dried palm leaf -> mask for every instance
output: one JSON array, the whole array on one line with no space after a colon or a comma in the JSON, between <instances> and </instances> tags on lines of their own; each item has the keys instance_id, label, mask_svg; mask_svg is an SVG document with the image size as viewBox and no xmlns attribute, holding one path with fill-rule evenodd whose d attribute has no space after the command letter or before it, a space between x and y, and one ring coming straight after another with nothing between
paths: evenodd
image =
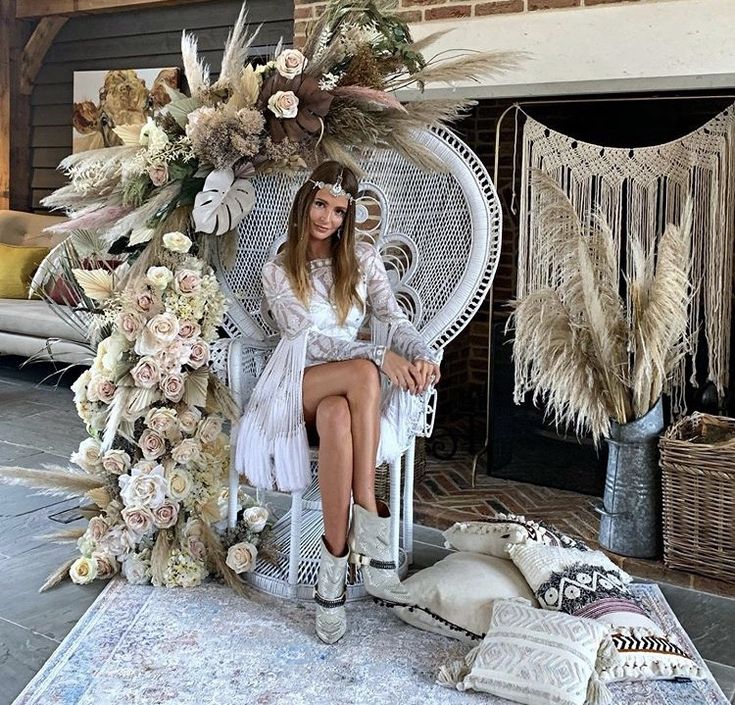
<instances>
[{"instance_id":1,"label":"dried palm leaf","mask_svg":"<svg viewBox=\"0 0 735 705\"><path fill-rule=\"evenodd\" d=\"M58 495L71 498L81 496L90 491L105 486L105 479L96 477L70 469L33 469L14 466L0 466L0 483L25 486L40 489L42 494Z\"/></svg>"},{"instance_id":2,"label":"dried palm leaf","mask_svg":"<svg viewBox=\"0 0 735 705\"><path fill-rule=\"evenodd\" d=\"M240 418L241 412L228 387L213 372L209 372L209 394L206 407L218 410L231 422L235 422Z\"/></svg>"},{"instance_id":3,"label":"dried palm leaf","mask_svg":"<svg viewBox=\"0 0 735 705\"><path fill-rule=\"evenodd\" d=\"M110 271L106 269L85 270L83 269L73 269L72 272L76 280L82 288L86 296L97 301L101 301L109 299L114 292L113 277Z\"/></svg>"},{"instance_id":4,"label":"dried palm leaf","mask_svg":"<svg viewBox=\"0 0 735 705\"><path fill-rule=\"evenodd\" d=\"M42 593L54 587L69 577L69 570L77 558L75 557L69 559L66 561L47 577L43 584L39 589L39 593Z\"/></svg>"},{"instance_id":5,"label":"dried palm leaf","mask_svg":"<svg viewBox=\"0 0 735 705\"><path fill-rule=\"evenodd\" d=\"M209 378L209 373L204 368L187 374L184 384L184 388L183 401L190 406L202 407L206 404L207 396L207 385Z\"/></svg>"}]
</instances>

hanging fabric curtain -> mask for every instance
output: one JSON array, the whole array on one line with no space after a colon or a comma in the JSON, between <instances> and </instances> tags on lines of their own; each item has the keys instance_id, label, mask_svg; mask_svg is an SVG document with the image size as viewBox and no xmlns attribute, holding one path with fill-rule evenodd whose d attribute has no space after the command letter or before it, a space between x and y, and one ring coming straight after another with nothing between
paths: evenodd
<instances>
[{"instance_id":1,"label":"hanging fabric curtain","mask_svg":"<svg viewBox=\"0 0 735 705\"><path fill-rule=\"evenodd\" d=\"M632 274L631 248L621 248L621 233L629 240L637 237L644 247L651 247L661 235L667 223L679 223L689 194L693 198L692 265L691 271L694 290L689 313L690 350L673 375L671 393L674 411L684 410L684 389L686 362L696 359L700 324L705 334L708 360L708 379L714 382L720 395L724 395L728 382L732 309L733 265L735 251L735 106L731 106L687 136L658 146L630 148L615 148L587 143L559 133L528 117L523 132L521 204L518 263L518 298L549 284L550 271L540 259L538 243L543 236L534 217L539 196L531 182L532 169L538 169L552 176L566 192L582 221L589 223L596 213L604 216L617 239L618 262L627 278ZM697 386L698 381L692 364L691 382Z\"/></svg>"}]
</instances>

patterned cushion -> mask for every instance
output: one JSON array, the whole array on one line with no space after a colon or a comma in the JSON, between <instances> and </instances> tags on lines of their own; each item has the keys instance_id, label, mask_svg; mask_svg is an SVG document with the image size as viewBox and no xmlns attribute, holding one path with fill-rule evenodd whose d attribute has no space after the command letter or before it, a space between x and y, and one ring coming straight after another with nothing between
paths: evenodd
<instances>
[{"instance_id":1,"label":"patterned cushion","mask_svg":"<svg viewBox=\"0 0 735 705\"><path fill-rule=\"evenodd\" d=\"M625 679L691 677L702 677L701 670L694 660L652 621L646 611L627 587L633 578L612 563L601 551L580 551L534 544L523 546L512 546L509 551L513 561L523 574L536 596L542 608L596 620L613 628L613 642L622 656L621 663L600 673L604 681Z\"/></svg>"},{"instance_id":2,"label":"patterned cushion","mask_svg":"<svg viewBox=\"0 0 735 705\"><path fill-rule=\"evenodd\" d=\"M460 690L474 689L529 705L583 705L609 701L609 694L597 675L597 669L607 668L616 663L617 655L611 643L609 628L594 621L537 609L513 600L501 600L496 602L488 632L481 645L472 650L465 660L446 666L440 671L438 682L443 685L452 685Z\"/></svg>"},{"instance_id":3,"label":"patterned cushion","mask_svg":"<svg viewBox=\"0 0 735 705\"><path fill-rule=\"evenodd\" d=\"M412 605L394 607L397 615L405 622L415 627L475 644L484 637L490 622L494 601L502 598L521 597L528 599L531 604L537 604L533 593L516 567L510 561L475 553L460 552L451 554L435 564L414 574L403 582L410 593Z\"/></svg>"},{"instance_id":4,"label":"patterned cushion","mask_svg":"<svg viewBox=\"0 0 735 705\"><path fill-rule=\"evenodd\" d=\"M512 544L520 544L530 542L588 550L585 544L570 537L543 522L530 520L521 515L499 514L494 517L483 521L457 522L443 533L446 547L462 551L476 552L503 558L508 558L507 545Z\"/></svg>"}]
</instances>

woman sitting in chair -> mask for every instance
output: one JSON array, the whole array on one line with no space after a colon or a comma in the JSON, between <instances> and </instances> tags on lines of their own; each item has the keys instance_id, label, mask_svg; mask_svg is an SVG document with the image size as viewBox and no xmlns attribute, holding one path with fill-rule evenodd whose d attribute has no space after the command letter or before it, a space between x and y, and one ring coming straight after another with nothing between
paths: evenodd
<instances>
[{"instance_id":1,"label":"woman sitting in chair","mask_svg":"<svg viewBox=\"0 0 735 705\"><path fill-rule=\"evenodd\" d=\"M436 354L426 345L395 300L380 255L373 245L355 241L355 201L359 189L354 173L336 161L322 162L297 192L288 220L288 237L283 251L263 267L263 284L267 305L281 332L281 340L259 380L241 422L237 448L237 469L255 486L287 491L304 489L310 482L309 440L319 444L318 472L324 522L318 581L315 591L317 636L327 643L335 643L346 633L345 584L348 560L362 567L366 592L389 603L407 603L408 593L400 582L391 555L388 507L375 499L374 486L375 465L397 457L408 443L411 395L419 394L440 380ZM373 315L389 325L389 348L357 338L369 304ZM380 372L389 378L392 388L381 403ZM349 522L351 497L354 501L351 526Z\"/></svg>"}]
</instances>

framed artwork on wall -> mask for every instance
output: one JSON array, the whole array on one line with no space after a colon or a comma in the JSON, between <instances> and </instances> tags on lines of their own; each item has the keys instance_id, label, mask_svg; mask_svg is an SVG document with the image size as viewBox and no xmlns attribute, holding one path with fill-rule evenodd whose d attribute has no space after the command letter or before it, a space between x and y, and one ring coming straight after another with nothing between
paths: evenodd
<instances>
[{"instance_id":1,"label":"framed artwork on wall","mask_svg":"<svg viewBox=\"0 0 735 705\"><path fill-rule=\"evenodd\" d=\"M171 100L165 86L178 89L180 81L180 72L177 67L155 69L123 69L88 71L75 71L73 78L73 152L123 145L123 141L118 132L121 128L140 126Z\"/></svg>"}]
</instances>

